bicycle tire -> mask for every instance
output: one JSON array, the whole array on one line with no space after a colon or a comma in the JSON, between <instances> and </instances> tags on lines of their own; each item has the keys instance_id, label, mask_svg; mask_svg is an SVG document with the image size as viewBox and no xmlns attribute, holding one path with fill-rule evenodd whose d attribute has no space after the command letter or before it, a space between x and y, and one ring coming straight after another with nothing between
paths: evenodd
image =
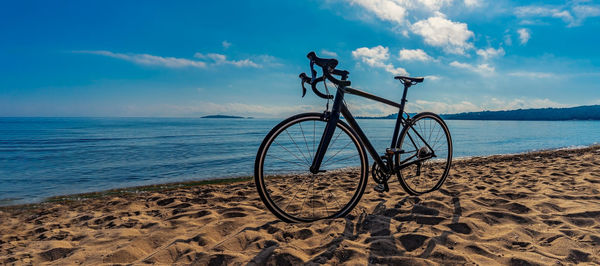
<instances>
[{"instance_id":1,"label":"bicycle tire","mask_svg":"<svg viewBox=\"0 0 600 266\"><path fill-rule=\"evenodd\" d=\"M345 216L356 206L363 194L368 181L368 164L366 152L358 136L351 127L341 120L337 124L336 131L323 161L321 168L328 172L315 174L310 173L309 167L321 137L326 121L322 113L303 113L286 119L278 124L267 134L258 150L255 165L254 174L256 187L262 201L270 212L283 221L290 223L305 222L310 222L322 219L336 218ZM340 158L334 158L344 151L344 156L353 156L352 150L348 151L346 147L332 154L338 147L335 142L350 140L354 145L346 144L346 146L353 146L356 151L356 158L360 165L356 167L336 168L345 166L340 162L334 162ZM302 195L303 199L299 212L288 211L289 206L293 201L298 194L298 205ZM312 146L306 139L307 132L302 127L303 122L305 126L312 126ZM283 206L286 201L280 198L293 194L286 192L295 188L299 191L293 192L294 198L288 199L287 205ZM328 201L337 202L338 210L329 210L337 207L328 208ZM302 210L305 204L312 207L312 216L310 209L307 216ZM298 133L299 128L302 133L302 137L298 134L297 142L291 135ZM308 180L306 191L299 192ZM299 182L303 181L299 187L289 182ZM296 155L292 153L293 148L301 152ZM276 156L286 156L276 161ZM348 139L339 139L342 134ZM348 190L343 193L338 192L344 189ZM309 182L312 190L312 196L309 188ZM320 131L316 130L318 123ZM315 205L318 210L315 214ZM271 173L271 168L276 169ZM318 199L319 193L322 197Z\"/></svg>"},{"instance_id":2,"label":"bicycle tire","mask_svg":"<svg viewBox=\"0 0 600 266\"><path fill-rule=\"evenodd\" d=\"M411 195L419 195L437 190L443 185L450 171L452 159L452 141L449 129L446 124L440 116L430 112L425 112L415 115L403 129L400 135L397 148L405 150L403 153L396 155L395 160L396 166L405 160L412 161L408 158L419 158L420 152L425 155L429 149L417 135L415 132L419 133L431 147L437 159L428 159L423 162L420 167L415 164L397 171L397 176L402 187Z\"/></svg>"}]
</instances>

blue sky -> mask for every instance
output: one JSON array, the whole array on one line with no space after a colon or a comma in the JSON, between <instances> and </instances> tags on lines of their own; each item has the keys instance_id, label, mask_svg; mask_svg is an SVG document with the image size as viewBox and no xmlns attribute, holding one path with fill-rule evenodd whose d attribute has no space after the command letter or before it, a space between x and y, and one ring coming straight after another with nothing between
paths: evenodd
<instances>
[{"instance_id":1,"label":"blue sky","mask_svg":"<svg viewBox=\"0 0 600 266\"><path fill-rule=\"evenodd\" d=\"M0 116L195 116L209 114L230 114L263 117L282 117L302 111L323 110L325 102L310 93L302 99L298 74L309 70L306 55L311 50L324 57L335 57L340 61L339 68L349 70L353 86L393 100L399 100L401 86L391 77L402 73L426 77L425 83L410 89L408 111L415 112L427 110L444 113L538 107L555 107L600 104L600 3L596 1L556 1L412 0L329 0L322 1L4 1L0 10ZM349 95L347 100L354 114L379 115L393 113L393 108Z\"/></svg>"}]
</instances>

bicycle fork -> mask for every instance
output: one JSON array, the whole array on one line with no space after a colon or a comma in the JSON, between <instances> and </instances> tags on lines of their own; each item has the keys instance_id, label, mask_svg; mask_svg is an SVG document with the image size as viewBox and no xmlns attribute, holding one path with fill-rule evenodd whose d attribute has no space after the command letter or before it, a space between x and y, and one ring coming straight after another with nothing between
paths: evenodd
<instances>
[{"instance_id":1,"label":"bicycle fork","mask_svg":"<svg viewBox=\"0 0 600 266\"><path fill-rule=\"evenodd\" d=\"M312 164L310 168L310 172L314 174L321 172L325 172L325 170L320 170L321 164L327 150L336 128L340 117L340 113L341 107L343 101L344 93L342 89L338 89L335 97L331 112L325 112L326 119L328 119L326 126L315 155Z\"/></svg>"}]
</instances>

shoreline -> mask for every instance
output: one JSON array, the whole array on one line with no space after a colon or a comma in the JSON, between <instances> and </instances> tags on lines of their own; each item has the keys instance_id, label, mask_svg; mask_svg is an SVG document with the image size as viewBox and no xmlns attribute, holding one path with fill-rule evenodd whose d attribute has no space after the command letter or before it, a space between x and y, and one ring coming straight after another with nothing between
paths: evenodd
<instances>
[{"instance_id":1,"label":"shoreline","mask_svg":"<svg viewBox=\"0 0 600 266\"><path fill-rule=\"evenodd\" d=\"M216 178L205 180L198 180L178 182L174 182L157 184L140 186L125 187L93 192L70 194L49 197L37 203L31 203L11 205L6 205L0 206L0 211L20 208L29 209L39 207L42 205L56 203L63 203L75 201L84 201L88 199L92 199L113 196L133 195L142 193L160 191L168 191L182 188L208 185L215 184L232 184L250 181L254 177L241 176L243 177L227 178Z\"/></svg>"},{"instance_id":2,"label":"shoreline","mask_svg":"<svg viewBox=\"0 0 600 266\"><path fill-rule=\"evenodd\" d=\"M238 177L217 177L209 179L162 183L156 184L117 188L99 191L52 196L44 199L39 202L10 205L0 205L0 211L21 208L26 209L30 209L51 203L61 202L84 201L88 199L118 195L137 194L156 191L166 191L189 187L193 187L214 184L230 184L252 181L254 176L240 176ZM565 151L575 151L584 152L589 150L600 149L600 144L594 144L587 146L570 146L558 148L528 151L520 153L487 155L479 156L469 156L454 158L452 160L453 166L469 160L504 160L508 157L517 157L530 156ZM369 183L373 182L370 179Z\"/></svg>"}]
</instances>

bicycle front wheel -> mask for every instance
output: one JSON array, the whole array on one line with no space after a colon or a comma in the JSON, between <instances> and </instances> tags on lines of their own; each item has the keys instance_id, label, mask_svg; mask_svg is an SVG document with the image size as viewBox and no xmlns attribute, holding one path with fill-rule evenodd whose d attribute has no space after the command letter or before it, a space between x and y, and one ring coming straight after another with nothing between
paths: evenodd
<instances>
[{"instance_id":1,"label":"bicycle front wheel","mask_svg":"<svg viewBox=\"0 0 600 266\"><path fill-rule=\"evenodd\" d=\"M358 202L363 193L367 183L368 165L366 154L360 141L355 133L347 124L340 120L337 126L321 165L321 173L313 174L309 170L318 147L327 122L320 113L307 113L294 116L285 120L273 128L263 141L258 151L255 163L255 183L261 199L269 210L280 219L287 222L309 222L322 219L342 217L351 211Z\"/></svg>"},{"instance_id":2,"label":"bicycle front wheel","mask_svg":"<svg viewBox=\"0 0 600 266\"><path fill-rule=\"evenodd\" d=\"M436 190L440 188L448 175L451 166L452 154L452 142L449 130L446 124L438 115L428 112L416 114L405 127L401 133L399 140L399 146L404 152L396 156L396 165L409 165L406 167L402 167L398 172L399 182L408 193L414 195L418 195Z\"/></svg>"}]
</instances>

